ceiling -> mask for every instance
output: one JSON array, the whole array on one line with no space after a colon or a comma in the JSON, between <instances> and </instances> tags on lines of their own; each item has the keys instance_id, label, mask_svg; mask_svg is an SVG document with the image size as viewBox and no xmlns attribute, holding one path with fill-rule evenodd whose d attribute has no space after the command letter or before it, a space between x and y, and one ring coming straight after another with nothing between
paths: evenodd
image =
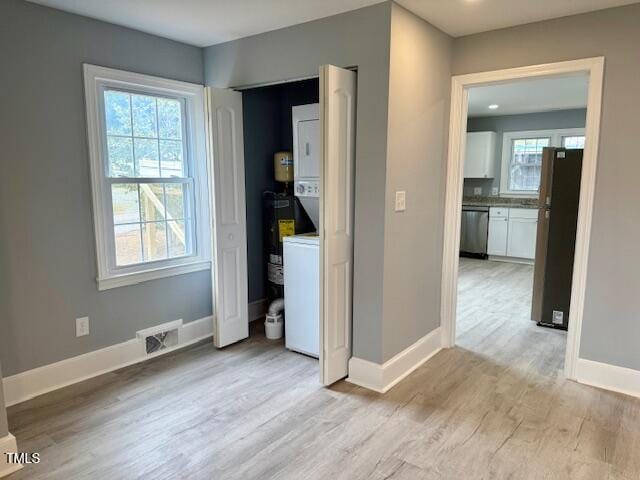
<instances>
[{"instance_id":1,"label":"ceiling","mask_svg":"<svg viewBox=\"0 0 640 480\"><path fill-rule=\"evenodd\" d=\"M452 36L456 37L549 19L635 3L639 0L398 0L400 4Z\"/></svg>"},{"instance_id":2,"label":"ceiling","mask_svg":"<svg viewBox=\"0 0 640 480\"><path fill-rule=\"evenodd\" d=\"M380 3L381 0L28 0L36 3L117 24L202 47L293 25ZM552 18L634 3L640 0L396 0L402 5L452 36L459 36Z\"/></svg>"},{"instance_id":3,"label":"ceiling","mask_svg":"<svg viewBox=\"0 0 640 480\"><path fill-rule=\"evenodd\" d=\"M469 98L468 117L507 115L579 108L587 108L588 78L586 74L568 76L519 81L490 86L476 87L469 89ZM497 109L488 109L491 104L499 105Z\"/></svg>"}]
</instances>

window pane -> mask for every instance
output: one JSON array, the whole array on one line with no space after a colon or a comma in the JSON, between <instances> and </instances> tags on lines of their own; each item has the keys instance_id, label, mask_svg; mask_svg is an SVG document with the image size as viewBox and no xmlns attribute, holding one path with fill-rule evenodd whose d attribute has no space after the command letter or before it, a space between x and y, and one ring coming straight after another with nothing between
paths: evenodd
<instances>
[{"instance_id":1,"label":"window pane","mask_svg":"<svg viewBox=\"0 0 640 480\"><path fill-rule=\"evenodd\" d=\"M182 135L181 106L180 102L172 99L158 98L157 102L158 112L158 117L159 137L166 139L181 139Z\"/></svg>"},{"instance_id":2,"label":"window pane","mask_svg":"<svg viewBox=\"0 0 640 480\"><path fill-rule=\"evenodd\" d=\"M563 138L563 147L570 149L583 149L585 142L585 136L567 136Z\"/></svg>"},{"instance_id":3,"label":"window pane","mask_svg":"<svg viewBox=\"0 0 640 480\"><path fill-rule=\"evenodd\" d=\"M132 131L131 124L131 117L130 94L112 90L106 90L104 94L105 117L107 134L112 135L131 135Z\"/></svg>"},{"instance_id":4,"label":"window pane","mask_svg":"<svg viewBox=\"0 0 640 480\"><path fill-rule=\"evenodd\" d=\"M183 161L182 141L164 140L160 140L160 147L161 171L161 177L184 177Z\"/></svg>"},{"instance_id":5,"label":"window pane","mask_svg":"<svg viewBox=\"0 0 640 480\"><path fill-rule=\"evenodd\" d=\"M109 169L109 176L113 177L126 176L133 176L134 171L132 138L107 136L107 142Z\"/></svg>"},{"instance_id":6,"label":"window pane","mask_svg":"<svg viewBox=\"0 0 640 480\"><path fill-rule=\"evenodd\" d=\"M131 96L133 119L133 135L137 137L157 137L156 112L156 98L147 96L133 94Z\"/></svg>"},{"instance_id":7,"label":"window pane","mask_svg":"<svg viewBox=\"0 0 640 480\"><path fill-rule=\"evenodd\" d=\"M190 221L179 220L181 221L171 221L167 222L168 228L169 254L170 257L176 257L188 255L190 253L188 247L188 240L190 233L185 227L190 227L191 223Z\"/></svg>"},{"instance_id":8,"label":"window pane","mask_svg":"<svg viewBox=\"0 0 640 480\"><path fill-rule=\"evenodd\" d=\"M158 151L158 142L154 139L142 139L136 138L135 141L136 176L141 177L160 177Z\"/></svg>"},{"instance_id":9,"label":"window pane","mask_svg":"<svg viewBox=\"0 0 640 480\"><path fill-rule=\"evenodd\" d=\"M188 195L187 190L188 186L184 184L165 184L166 202L166 206L168 217L174 219L180 219L188 217L185 211L186 200Z\"/></svg>"},{"instance_id":10,"label":"window pane","mask_svg":"<svg viewBox=\"0 0 640 480\"><path fill-rule=\"evenodd\" d=\"M128 265L141 262L142 260L142 254L140 230L140 224L133 224L131 225L125 225L115 226L114 230L115 236L116 262L118 266Z\"/></svg>"},{"instance_id":11,"label":"window pane","mask_svg":"<svg viewBox=\"0 0 640 480\"><path fill-rule=\"evenodd\" d=\"M154 222L150 223L142 223L142 232L144 251L144 260L147 261L158 260L167 258L167 248L166 225L164 222Z\"/></svg>"},{"instance_id":12,"label":"window pane","mask_svg":"<svg viewBox=\"0 0 640 480\"><path fill-rule=\"evenodd\" d=\"M534 192L538 190L540 182L541 166L512 165L510 175L510 184L509 186L510 190L519 191L529 191Z\"/></svg>"},{"instance_id":13,"label":"window pane","mask_svg":"<svg viewBox=\"0 0 640 480\"><path fill-rule=\"evenodd\" d=\"M141 215L142 221L160 221L165 219L165 206L163 186L162 184L140 184L140 189Z\"/></svg>"},{"instance_id":14,"label":"window pane","mask_svg":"<svg viewBox=\"0 0 640 480\"><path fill-rule=\"evenodd\" d=\"M527 139L517 139L513 140L513 144L512 155L509 174L509 189L513 191L527 191L536 192L539 188L543 148L549 146L550 138L529 138Z\"/></svg>"},{"instance_id":15,"label":"window pane","mask_svg":"<svg viewBox=\"0 0 640 480\"><path fill-rule=\"evenodd\" d=\"M114 220L114 224L135 223L140 221L140 214L138 192L138 184L112 184L112 203Z\"/></svg>"}]
</instances>

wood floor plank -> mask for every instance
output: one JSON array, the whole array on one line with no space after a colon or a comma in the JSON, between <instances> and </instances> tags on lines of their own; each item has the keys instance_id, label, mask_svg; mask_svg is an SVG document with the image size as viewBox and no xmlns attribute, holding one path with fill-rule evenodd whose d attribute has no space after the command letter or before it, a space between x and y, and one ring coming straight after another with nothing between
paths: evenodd
<instances>
[{"instance_id":1,"label":"wood floor plank","mask_svg":"<svg viewBox=\"0 0 640 480\"><path fill-rule=\"evenodd\" d=\"M536 327L529 319L533 268L525 265L463 259L460 264L457 347L442 351L383 396L344 382L325 389L318 382L318 360L284 350L281 342L266 341L259 325L253 325L250 339L219 351L208 342L38 397L9 409L10 427L23 451L41 452L42 461L10 476L10 480L31 479L168 479L333 479L413 480L508 479L637 480L640 476L640 400L567 381L563 377L565 332Z\"/></svg>"}]
</instances>

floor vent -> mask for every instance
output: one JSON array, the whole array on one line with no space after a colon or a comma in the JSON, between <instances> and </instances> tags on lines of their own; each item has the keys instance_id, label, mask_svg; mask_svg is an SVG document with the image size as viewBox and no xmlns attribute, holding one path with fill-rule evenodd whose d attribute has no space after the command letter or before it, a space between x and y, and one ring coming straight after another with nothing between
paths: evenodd
<instances>
[{"instance_id":1,"label":"floor vent","mask_svg":"<svg viewBox=\"0 0 640 480\"><path fill-rule=\"evenodd\" d=\"M145 355L150 355L155 354L179 346L180 342L180 334L182 327L182 320L178 320L146 329L137 332L137 337L141 344Z\"/></svg>"}]
</instances>

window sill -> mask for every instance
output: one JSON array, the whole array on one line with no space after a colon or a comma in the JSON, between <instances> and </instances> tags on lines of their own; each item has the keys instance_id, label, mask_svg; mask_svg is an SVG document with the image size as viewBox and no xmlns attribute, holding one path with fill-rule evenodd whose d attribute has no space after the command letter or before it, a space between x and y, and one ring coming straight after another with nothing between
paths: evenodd
<instances>
[{"instance_id":1,"label":"window sill","mask_svg":"<svg viewBox=\"0 0 640 480\"><path fill-rule=\"evenodd\" d=\"M190 273L200 271L211 269L211 261L195 261L195 262L178 265L162 267L143 271L125 274L115 275L97 279L98 287L99 291L142 283L147 281Z\"/></svg>"}]
</instances>

